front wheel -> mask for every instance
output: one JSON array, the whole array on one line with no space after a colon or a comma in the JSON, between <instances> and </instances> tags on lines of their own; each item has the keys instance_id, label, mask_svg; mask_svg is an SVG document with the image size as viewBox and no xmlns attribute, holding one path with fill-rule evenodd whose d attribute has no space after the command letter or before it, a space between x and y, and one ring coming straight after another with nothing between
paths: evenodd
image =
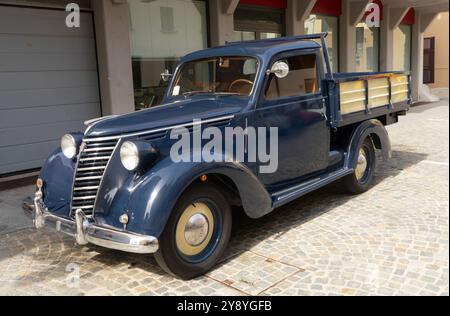
<instances>
[{"instance_id":1,"label":"front wheel","mask_svg":"<svg viewBox=\"0 0 450 316\"><path fill-rule=\"evenodd\" d=\"M155 255L156 262L167 272L184 279L189 279L204 274L214 266L222 256L226 248L231 234L232 216L230 206L218 187L207 183L190 186L181 197L173 210L160 239L160 248Z\"/></svg>"},{"instance_id":2,"label":"front wheel","mask_svg":"<svg viewBox=\"0 0 450 316\"><path fill-rule=\"evenodd\" d=\"M372 141L370 137L367 137L358 149L357 154L357 162L353 173L345 177L343 180L344 187L347 192L351 194L359 194L367 191L370 187L373 181L374 173L376 165L376 155L374 146Z\"/></svg>"}]
</instances>

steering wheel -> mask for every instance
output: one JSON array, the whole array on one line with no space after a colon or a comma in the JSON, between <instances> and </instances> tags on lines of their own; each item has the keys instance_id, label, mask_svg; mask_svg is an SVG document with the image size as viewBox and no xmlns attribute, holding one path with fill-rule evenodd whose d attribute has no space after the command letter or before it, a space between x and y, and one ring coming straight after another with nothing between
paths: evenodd
<instances>
[{"instance_id":1,"label":"steering wheel","mask_svg":"<svg viewBox=\"0 0 450 316\"><path fill-rule=\"evenodd\" d=\"M228 91L229 89L229 92L233 92L232 90L235 85L238 84L245 84L252 85L255 83L250 80L244 79L238 79L234 81L230 84Z\"/></svg>"}]
</instances>

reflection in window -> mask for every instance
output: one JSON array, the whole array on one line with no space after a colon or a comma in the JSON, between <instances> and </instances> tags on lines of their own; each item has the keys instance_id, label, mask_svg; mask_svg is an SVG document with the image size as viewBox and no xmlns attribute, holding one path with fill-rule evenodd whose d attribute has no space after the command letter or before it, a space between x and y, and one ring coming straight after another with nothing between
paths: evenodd
<instances>
[{"instance_id":1,"label":"reflection in window","mask_svg":"<svg viewBox=\"0 0 450 316\"><path fill-rule=\"evenodd\" d=\"M233 41L243 41L254 40L256 39L256 35L255 32L243 31L234 31L233 36Z\"/></svg>"},{"instance_id":2,"label":"reflection in window","mask_svg":"<svg viewBox=\"0 0 450 316\"><path fill-rule=\"evenodd\" d=\"M175 71L175 67L179 58L188 53L207 47L206 6L205 1L175 0L158 0L152 1L128 0L130 11L130 32L133 78L135 101L136 110L152 107L161 103L167 83L161 80L160 74L167 68L171 74Z\"/></svg>"},{"instance_id":3,"label":"reflection in window","mask_svg":"<svg viewBox=\"0 0 450 316\"><path fill-rule=\"evenodd\" d=\"M329 32L326 38L326 42L329 54L330 62L333 72L338 72L338 17L332 16L323 15L315 14L311 14L305 22L305 34L314 34L324 32Z\"/></svg>"},{"instance_id":4,"label":"reflection in window","mask_svg":"<svg viewBox=\"0 0 450 316\"><path fill-rule=\"evenodd\" d=\"M261 39L270 39L277 38L281 37L281 34L279 33L265 32L261 32L260 35Z\"/></svg>"},{"instance_id":5,"label":"reflection in window","mask_svg":"<svg viewBox=\"0 0 450 316\"><path fill-rule=\"evenodd\" d=\"M412 32L411 34L412 29L411 25L399 25L394 31L394 57L393 55L394 61L394 70L403 71L409 71L411 66L411 38Z\"/></svg>"},{"instance_id":6,"label":"reflection in window","mask_svg":"<svg viewBox=\"0 0 450 316\"><path fill-rule=\"evenodd\" d=\"M357 25L356 30L356 70L360 72L375 72L379 70L379 28L373 27L369 28L366 24L362 22Z\"/></svg>"},{"instance_id":7,"label":"reflection in window","mask_svg":"<svg viewBox=\"0 0 450 316\"><path fill-rule=\"evenodd\" d=\"M175 31L174 20L173 12L173 8L169 7L160 7L161 25L161 29L163 33L170 33Z\"/></svg>"},{"instance_id":8,"label":"reflection in window","mask_svg":"<svg viewBox=\"0 0 450 316\"><path fill-rule=\"evenodd\" d=\"M289 74L284 78L279 78L274 75L276 74L270 74L265 93L266 98L270 100L282 97L297 96L318 92L319 90L319 86L317 81L316 54L308 54L306 55L301 55L287 58L282 60L286 62L289 66Z\"/></svg>"}]
</instances>

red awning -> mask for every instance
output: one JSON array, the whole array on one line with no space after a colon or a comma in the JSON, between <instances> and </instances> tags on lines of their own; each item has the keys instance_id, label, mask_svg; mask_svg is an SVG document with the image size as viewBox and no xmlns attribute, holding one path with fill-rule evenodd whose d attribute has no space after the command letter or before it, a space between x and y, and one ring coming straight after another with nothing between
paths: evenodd
<instances>
[{"instance_id":1,"label":"red awning","mask_svg":"<svg viewBox=\"0 0 450 316\"><path fill-rule=\"evenodd\" d=\"M257 6L271 7L275 8L286 9L287 7L287 0L240 0L240 4L256 5Z\"/></svg>"},{"instance_id":2,"label":"red awning","mask_svg":"<svg viewBox=\"0 0 450 316\"><path fill-rule=\"evenodd\" d=\"M311 13L316 14L321 14L335 16L340 16L342 12L342 0L318 0L312 10Z\"/></svg>"}]
</instances>

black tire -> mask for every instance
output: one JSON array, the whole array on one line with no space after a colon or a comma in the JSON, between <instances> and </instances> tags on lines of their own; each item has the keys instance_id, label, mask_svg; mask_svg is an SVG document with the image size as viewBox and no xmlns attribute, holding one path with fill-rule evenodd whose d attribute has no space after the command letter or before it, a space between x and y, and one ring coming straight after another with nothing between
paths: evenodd
<instances>
[{"instance_id":1,"label":"black tire","mask_svg":"<svg viewBox=\"0 0 450 316\"><path fill-rule=\"evenodd\" d=\"M367 191L371 186L373 182L373 179L376 166L376 155L374 146L372 140L368 136L357 150L356 154L359 155L361 149L364 151L367 162L367 166L365 170L363 175L358 177L356 167L355 165L355 171L351 174L343 178L343 182L344 188L347 192L354 195L363 193Z\"/></svg>"},{"instance_id":2,"label":"black tire","mask_svg":"<svg viewBox=\"0 0 450 316\"><path fill-rule=\"evenodd\" d=\"M155 254L155 259L163 270L177 277L184 279L190 279L203 274L210 270L219 260L222 257L230 239L232 222L232 212L229 204L217 185L213 184L208 181L207 183L194 184L185 191L176 204L161 236L159 242L159 249ZM214 227L212 230L210 239L202 252L194 256L187 256L181 252L177 243L177 228L178 224L186 210L192 205L198 205L195 203L207 204L214 218Z\"/></svg>"}]
</instances>

